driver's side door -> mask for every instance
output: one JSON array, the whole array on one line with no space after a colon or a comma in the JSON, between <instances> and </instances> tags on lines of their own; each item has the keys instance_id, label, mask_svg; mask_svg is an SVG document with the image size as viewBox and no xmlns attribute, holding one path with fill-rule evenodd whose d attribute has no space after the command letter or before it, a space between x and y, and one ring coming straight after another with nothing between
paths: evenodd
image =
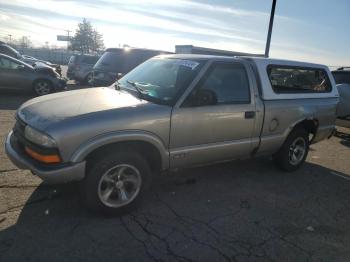
<instances>
[{"instance_id":1,"label":"driver's side door","mask_svg":"<svg viewBox=\"0 0 350 262\"><path fill-rule=\"evenodd\" d=\"M209 67L204 75L181 106L173 108L171 123L170 148L170 164L172 168L193 165L198 165L227 160L248 156L252 150L252 138L256 115L256 109L254 101L254 94L250 85L246 69L244 65L239 62L215 62Z\"/></svg>"},{"instance_id":2,"label":"driver's side door","mask_svg":"<svg viewBox=\"0 0 350 262\"><path fill-rule=\"evenodd\" d=\"M0 88L5 89L20 89L27 88L31 83L30 71L31 71L29 67L28 68L22 64L18 62L8 58L4 57L0 57Z\"/></svg>"}]
</instances>

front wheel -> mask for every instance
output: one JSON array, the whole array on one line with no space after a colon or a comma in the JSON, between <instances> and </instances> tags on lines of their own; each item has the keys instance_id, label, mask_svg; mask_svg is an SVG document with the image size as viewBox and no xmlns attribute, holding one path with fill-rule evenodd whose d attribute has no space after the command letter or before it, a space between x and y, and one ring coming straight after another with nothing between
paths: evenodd
<instances>
[{"instance_id":1,"label":"front wheel","mask_svg":"<svg viewBox=\"0 0 350 262\"><path fill-rule=\"evenodd\" d=\"M86 177L82 183L82 192L84 201L89 209L107 214L119 214L127 212L137 205L140 199L140 197L149 183L151 178L151 173L147 162L136 152L123 152L122 154L118 153L110 154L105 157L101 157L91 160L92 162L88 167Z\"/></svg>"},{"instance_id":2,"label":"front wheel","mask_svg":"<svg viewBox=\"0 0 350 262\"><path fill-rule=\"evenodd\" d=\"M308 153L309 149L309 134L305 129L299 128L294 130L290 133L282 147L278 152L275 157L276 164L282 169L286 171L295 171L304 163Z\"/></svg>"},{"instance_id":3,"label":"front wheel","mask_svg":"<svg viewBox=\"0 0 350 262\"><path fill-rule=\"evenodd\" d=\"M39 96L46 95L52 92L53 88L52 87L52 83L50 81L43 79L39 80L37 80L33 85L33 89L36 95Z\"/></svg>"}]
</instances>

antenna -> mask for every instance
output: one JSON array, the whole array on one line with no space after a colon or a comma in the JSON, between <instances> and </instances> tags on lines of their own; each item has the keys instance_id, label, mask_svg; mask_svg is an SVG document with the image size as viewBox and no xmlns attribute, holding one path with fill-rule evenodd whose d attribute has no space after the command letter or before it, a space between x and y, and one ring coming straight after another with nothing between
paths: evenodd
<instances>
[{"instance_id":1,"label":"antenna","mask_svg":"<svg viewBox=\"0 0 350 262\"><path fill-rule=\"evenodd\" d=\"M273 0L272 5L270 19L268 32L266 45L265 52L265 57L269 57L269 53L271 40L272 31L274 19L275 9L277 0Z\"/></svg>"}]
</instances>

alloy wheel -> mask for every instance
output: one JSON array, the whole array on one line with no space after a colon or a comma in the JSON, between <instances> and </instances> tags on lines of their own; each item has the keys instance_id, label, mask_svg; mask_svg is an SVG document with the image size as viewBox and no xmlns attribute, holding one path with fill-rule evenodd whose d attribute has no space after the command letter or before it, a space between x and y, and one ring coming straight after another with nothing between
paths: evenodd
<instances>
[{"instance_id":1,"label":"alloy wheel","mask_svg":"<svg viewBox=\"0 0 350 262\"><path fill-rule=\"evenodd\" d=\"M98 196L101 202L106 206L116 208L124 206L128 204L134 200L137 196L140 191L142 183L142 179L139 170L135 167L131 165L125 164L120 164L106 171L101 177L98 186Z\"/></svg>"}]
</instances>

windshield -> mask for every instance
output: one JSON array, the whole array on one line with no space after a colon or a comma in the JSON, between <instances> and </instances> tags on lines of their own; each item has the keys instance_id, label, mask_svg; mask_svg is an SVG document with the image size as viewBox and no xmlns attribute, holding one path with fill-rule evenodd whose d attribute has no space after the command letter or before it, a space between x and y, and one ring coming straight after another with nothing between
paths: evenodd
<instances>
[{"instance_id":1,"label":"windshield","mask_svg":"<svg viewBox=\"0 0 350 262\"><path fill-rule=\"evenodd\" d=\"M117 82L118 86L123 89L130 89L135 90L140 93L143 99L152 101L157 103L171 105L174 103L178 95L190 84L201 68L203 64L203 61L167 58L153 58L143 63L127 74Z\"/></svg>"},{"instance_id":2,"label":"windshield","mask_svg":"<svg viewBox=\"0 0 350 262\"><path fill-rule=\"evenodd\" d=\"M122 68L122 63L119 61L121 60L123 56L123 52L122 51L118 52L115 51L111 52L107 51L109 52L105 52L97 62L94 67L96 68L100 68L107 67L113 69L113 71L117 72L121 72Z\"/></svg>"}]
</instances>

